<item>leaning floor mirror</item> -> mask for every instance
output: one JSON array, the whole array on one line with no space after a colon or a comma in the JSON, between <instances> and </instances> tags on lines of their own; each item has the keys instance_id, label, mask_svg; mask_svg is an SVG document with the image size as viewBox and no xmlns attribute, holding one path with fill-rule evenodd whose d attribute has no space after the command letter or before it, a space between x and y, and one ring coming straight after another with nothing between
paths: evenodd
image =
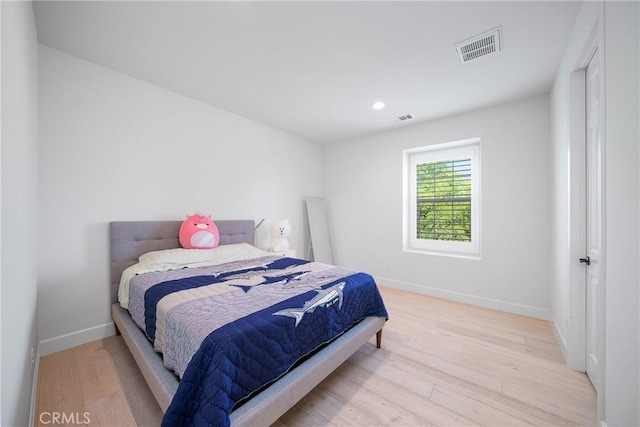
<instances>
[{"instance_id":1,"label":"leaning floor mirror","mask_svg":"<svg viewBox=\"0 0 640 427\"><path fill-rule=\"evenodd\" d=\"M309 197L305 198L310 234L309 252L313 252L313 261L329 264L333 264L332 250L330 241L326 207L324 199L320 197Z\"/></svg>"}]
</instances>

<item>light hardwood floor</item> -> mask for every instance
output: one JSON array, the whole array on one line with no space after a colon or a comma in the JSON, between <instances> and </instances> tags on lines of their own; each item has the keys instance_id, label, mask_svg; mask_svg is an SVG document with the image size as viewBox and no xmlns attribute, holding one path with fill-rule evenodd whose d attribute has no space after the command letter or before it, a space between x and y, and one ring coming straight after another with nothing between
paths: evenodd
<instances>
[{"instance_id":1,"label":"light hardwood floor","mask_svg":"<svg viewBox=\"0 0 640 427\"><path fill-rule=\"evenodd\" d=\"M390 315L383 334L382 349L375 349L375 337L300 402L276 422L276 426L372 425L513 426L533 425L542 426L596 425L596 395L586 375L571 370L564 364L549 322L524 317L387 288L380 287ZM93 426L159 425L162 414L120 337L111 337L44 357L40 363L35 420L38 425L46 425L48 413L87 414ZM45 414L44 423L39 422L40 414Z\"/></svg>"}]
</instances>

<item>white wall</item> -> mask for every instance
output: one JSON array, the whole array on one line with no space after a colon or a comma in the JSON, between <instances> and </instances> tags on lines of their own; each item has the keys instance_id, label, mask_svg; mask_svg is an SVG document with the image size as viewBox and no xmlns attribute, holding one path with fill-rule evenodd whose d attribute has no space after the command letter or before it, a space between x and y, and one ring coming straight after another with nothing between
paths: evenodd
<instances>
[{"instance_id":1,"label":"white wall","mask_svg":"<svg viewBox=\"0 0 640 427\"><path fill-rule=\"evenodd\" d=\"M318 146L244 118L159 88L41 45L40 52L40 191L41 253L39 267L40 287L39 332L45 353L110 334L108 259L108 222L118 220L152 220L181 219L197 210L221 219L289 218L292 225L291 245L302 256L306 245L303 217L303 196L321 195L321 150ZM81 331L70 337L60 336Z\"/></svg>"},{"instance_id":2,"label":"white wall","mask_svg":"<svg viewBox=\"0 0 640 427\"><path fill-rule=\"evenodd\" d=\"M547 318L549 314L550 181L549 96L540 96L426 123L411 126L347 142L326 146L324 150L324 187L336 263L364 270L375 275L379 283L537 317ZM402 149L465 139L481 137L482 175L482 196L481 261L402 252Z\"/></svg>"},{"instance_id":3,"label":"white wall","mask_svg":"<svg viewBox=\"0 0 640 427\"><path fill-rule=\"evenodd\" d=\"M604 54L602 68L604 75L604 105L605 114L603 134L604 154L604 250L605 328L602 388L598 396L599 416L609 426L640 425L638 408L640 379L638 362L640 329L638 321L640 276L637 266L640 258L639 204L640 178L638 171L638 162L640 137L638 96L639 90L639 19L638 2L584 2L575 24L554 84L552 95L552 133L554 176L554 223L551 301L553 320L566 346L573 342L564 338L571 335L572 309L571 281L575 273L572 267L575 255L568 252L572 237L567 229L577 202L570 200L573 179L569 165L575 162L576 155L571 152L569 128L569 77L583 48L593 19L598 20ZM568 354L574 354L576 349L568 348Z\"/></svg>"},{"instance_id":4,"label":"white wall","mask_svg":"<svg viewBox=\"0 0 640 427\"><path fill-rule=\"evenodd\" d=\"M640 379L638 363L640 359L638 313L640 309L638 304L640 289L640 278L636 262L640 256L638 245L640 234L638 218L640 211L639 200L636 196L640 190L638 161L640 140L639 116L640 112L638 95L640 74L638 47L640 41L639 2L606 1L604 9L605 25L605 152L605 236L606 254L605 269L606 273L605 288L605 387L604 418L608 426L640 425L640 415L637 403L640 397Z\"/></svg>"},{"instance_id":5,"label":"white wall","mask_svg":"<svg viewBox=\"0 0 640 427\"><path fill-rule=\"evenodd\" d=\"M1 415L0 424L4 426L27 425L29 421L33 374L31 368L31 350L37 347L37 281L36 268L38 248L38 152L38 88L37 74L38 48L31 2L1 2L2 28L2 70L1 215L2 235L1 252L2 316L1 393Z\"/></svg>"}]
</instances>

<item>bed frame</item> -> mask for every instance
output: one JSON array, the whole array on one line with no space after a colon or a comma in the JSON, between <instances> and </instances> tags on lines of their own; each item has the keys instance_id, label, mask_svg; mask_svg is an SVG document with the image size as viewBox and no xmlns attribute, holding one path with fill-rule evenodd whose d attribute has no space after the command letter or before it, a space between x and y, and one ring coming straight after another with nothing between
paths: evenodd
<instances>
[{"instance_id":1,"label":"bed frame","mask_svg":"<svg viewBox=\"0 0 640 427\"><path fill-rule=\"evenodd\" d=\"M117 332L121 334L163 412L166 411L178 387L178 377L164 367L161 356L154 351L148 339L133 321L128 312L117 303L117 294L120 278L124 269L137 262L139 256L146 252L180 247L178 236L182 221L137 221L133 222L110 222L111 297L113 317ZM375 334L377 347L380 348L381 334L385 319L369 316L284 376L231 413L230 418L232 425L270 425L278 419L347 359ZM229 220L225 221L215 221L220 233L220 244L245 243L254 244L254 222L250 220Z\"/></svg>"}]
</instances>

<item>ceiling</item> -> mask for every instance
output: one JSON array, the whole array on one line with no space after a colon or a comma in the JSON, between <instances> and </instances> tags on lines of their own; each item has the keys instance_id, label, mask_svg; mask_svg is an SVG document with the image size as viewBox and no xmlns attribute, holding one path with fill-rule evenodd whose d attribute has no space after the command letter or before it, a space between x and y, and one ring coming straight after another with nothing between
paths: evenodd
<instances>
[{"instance_id":1,"label":"ceiling","mask_svg":"<svg viewBox=\"0 0 640 427\"><path fill-rule=\"evenodd\" d=\"M35 3L35 16L39 42L111 69L317 143L331 143L512 100L549 92L580 4L576 1L366 2L182 2L147 1L139 2L45 1ZM502 27L503 51L462 65L456 57L454 45L498 26ZM409 122L395 122L392 118L409 113L415 118ZM386 108L375 111L370 106L377 100L385 101Z\"/></svg>"}]
</instances>

